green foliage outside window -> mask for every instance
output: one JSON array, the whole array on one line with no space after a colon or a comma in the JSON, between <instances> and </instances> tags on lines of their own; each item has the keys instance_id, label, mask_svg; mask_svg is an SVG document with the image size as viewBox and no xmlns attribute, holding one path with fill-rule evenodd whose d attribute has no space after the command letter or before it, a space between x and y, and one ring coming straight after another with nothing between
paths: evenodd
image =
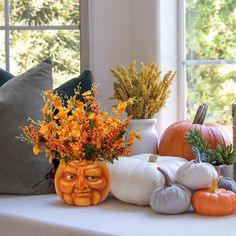
<instances>
[{"instance_id":1,"label":"green foliage outside window","mask_svg":"<svg viewBox=\"0 0 236 236\"><path fill-rule=\"evenodd\" d=\"M10 41L11 73L16 75L21 73L33 66L37 64L44 59L50 57L54 60L54 87L73 77L77 76L80 72L80 32L79 28L80 20L80 8L78 0L10 0L10 25L21 26L54 26L77 25L79 29L67 30L14 30L10 31ZM3 21L4 4L0 4L0 21ZM0 47L0 61L3 62L5 54ZM4 43L3 39L0 41Z\"/></svg>"},{"instance_id":2,"label":"green foliage outside window","mask_svg":"<svg viewBox=\"0 0 236 236\"><path fill-rule=\"evenodd\" d=\"M187 59L203 60L216 59L228 59L233 60L236 56L236 0L186 0L186 45L187 49L186 54ZM206 103L209 105L208 120L227 125L231 124L231 104L236 102L236 65L201 65L199 66L187 66L187 118L192 120L199 104Z\"/></svg>"}]
</instances>

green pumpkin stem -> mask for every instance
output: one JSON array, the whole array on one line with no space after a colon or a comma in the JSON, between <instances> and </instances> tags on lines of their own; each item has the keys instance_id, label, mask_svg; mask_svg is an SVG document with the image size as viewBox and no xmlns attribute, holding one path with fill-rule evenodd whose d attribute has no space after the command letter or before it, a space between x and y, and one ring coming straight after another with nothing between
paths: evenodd
<instances>
[{"instance_id":1,"label":"green pumpkin stem","mask_svg":"<svg viewBox=\"0 0 236 236\"><path fill-rule=\"evenodd\" d=\"M170 178L166 170L163 169L159 167L157 167L157 170L160 171L163 176L165 181L164 186L165 187L171 187L172 185Z\"/></svg>"},{"instance_id":2,"label":"green pumpkin stem","mask_svg":"<svg viewBox=\"0 0 236 236\"><path fill-rule=\"evenodd\" d=\"M197 163L201 163L202 162L201 159L201 155L199 149L197 147L193 146L192 148L192 152L193 151L195 155L195 159L194 162Z\"/></svg>"},{"instance_id":3,"label":"green pumpkin stem","mask_svg":"<svg viewBox=\"0 0 236 236\"><path fill-rule=\"evenodd\" d=\"M206 116L208 108L209 107L205 104L202 104L199 106L193 121L193 124L198 124L202 125L204 123Z\"/></svg>"},{"instance_id":4,"label":"green pumpkin stem","mask_svg":"<svg viewBox=\"0 0 236 236\"><path fill-rule=\"evenodd\" d=\"M218 187L219 178L215 178L211 187L210 190L211 193L218 193L219 188Z\"/></svg>"}]
</instances>

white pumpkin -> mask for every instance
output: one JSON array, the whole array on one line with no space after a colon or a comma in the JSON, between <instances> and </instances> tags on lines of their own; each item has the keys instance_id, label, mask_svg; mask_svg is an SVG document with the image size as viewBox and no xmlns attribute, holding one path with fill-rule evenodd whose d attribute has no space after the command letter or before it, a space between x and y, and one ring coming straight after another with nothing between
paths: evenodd
<instances>
[{"instance_id":1,"label":"white pumpkin","mask_svg":"<svg viewBox=\"0 0 236 236\"><path fill-rule=\"evenodd\" d=\"M157 171L157 167L159 166L166 169L168 172L171 180L175 182L175 175L178 168L182 165L187 162L185 159L177 157L158 157L156 162L148 162L149 159L152 154L141 154L136 156L126 157L121 157L116 161L112 164L109 164L108 167L110 171L111 177L111 191L114 196L118 199L125 202L140 205L149 205L149 201L150 195L153 189L164 185L164 177Z\"/></svg>"},{"instance_id":2,"label":"white pumpkin","mask_svg":"<svg viewBox=\"0 0 236 236\"><path fill-rule=\"evenodd\" d=\"M214 179L218 177L218 175L216 169L210 164L201 162L201 157L199 152L194 146L193 151L195 152L196 158L197 159L188 162L181 166L178 170L176 174L176 181L181 184L192 190L196 190L211 187L211 186L214 181Z\"/></svg>"}]
</instances>

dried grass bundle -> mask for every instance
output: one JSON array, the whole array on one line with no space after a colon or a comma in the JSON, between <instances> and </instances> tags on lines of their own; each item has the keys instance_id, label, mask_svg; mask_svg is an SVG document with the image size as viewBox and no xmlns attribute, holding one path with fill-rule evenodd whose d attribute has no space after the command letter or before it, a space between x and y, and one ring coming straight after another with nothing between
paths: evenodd
<instances>
[{"instance_id":1,"label":"dried grass bundle","mask_svg":"<svg viewBox=\"0 0 236 236\"><path fill-rule=\"evenodd\" d=\"M117 79L114 83L114 94L112 98L123 101L128 101L130 98L133 99L133 103L128 103L126 110L128 115L135 119L146 119L151 118L160 111L165 104L168 97L170 93L170 87L177 73L170 70L163 76L163 79L161 79L161 72L157 66L157 65L153 63L145 66L143 63L140 63L140 68L139 72L136 68L136 63L134 60L127 68L124 66L117 67L116 69L111 69L113 76Z\"/></svg>"}]
</instances>

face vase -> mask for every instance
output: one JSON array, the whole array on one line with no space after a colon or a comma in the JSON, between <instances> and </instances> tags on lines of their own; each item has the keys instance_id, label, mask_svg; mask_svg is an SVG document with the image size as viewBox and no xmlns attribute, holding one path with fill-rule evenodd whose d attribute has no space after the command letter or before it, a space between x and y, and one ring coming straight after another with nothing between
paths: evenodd
<instances>
[{"instance_id":1,"label":"face vase","mask_svg":"<svg viewBox=\"0 0 236 236\"><path fill-rule=\"evenodd\" d=\"M61 161L56 173L55 180L55 187L57 195L66 203L70 205L85 206L95 205L103 201L107 196L109 192L110 188L110 177L108 168L104 162L80 162L76 160L66 163Z\"/></svg>"}]
</instances>

